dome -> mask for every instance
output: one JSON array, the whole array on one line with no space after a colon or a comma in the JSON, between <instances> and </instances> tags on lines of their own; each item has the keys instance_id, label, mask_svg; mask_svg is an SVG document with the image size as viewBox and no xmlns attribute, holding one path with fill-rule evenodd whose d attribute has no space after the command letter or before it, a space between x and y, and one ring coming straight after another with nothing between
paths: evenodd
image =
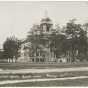
<instances>
[{"instance_id":1,"label":"dome","mask_svg":"<svg viewBox=\"0 0 88 88\"><path fill-rule=\"evenodd\" d=\"M41 23L45 23L52 24L52 20L48 17L44 18L42 18Z\"/></svg>"},{"instance_id":2,"label":"dome","mask_svg":"<svg viewBox=\"0 0 88 88\"><path fill-rule=\"evenodd\" d=\"M51 21L51 20L48 16L47 18L44 18L40 21Z\"/></svg>"}]
</instances>

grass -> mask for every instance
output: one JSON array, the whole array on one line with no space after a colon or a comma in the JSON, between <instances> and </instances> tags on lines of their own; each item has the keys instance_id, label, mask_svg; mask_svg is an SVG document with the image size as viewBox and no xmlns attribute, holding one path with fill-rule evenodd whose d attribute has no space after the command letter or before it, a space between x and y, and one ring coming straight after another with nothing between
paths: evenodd
<instances>
[{"instance_id":1,"label":"grass","mask_svg":"<svg viewBox=\"0 0 88 88\"><path fill-rule=\"evenodd\" d=\"M45 69L46 68L64 68L79 67L86 67L88 66L88 62L84 63L77 63L69 64L71 63L63 64L58 64L60 63L56 64L55 63L53 64L38 64L24 63L0 63L0 68L3 69L25 69L29 68L28 69L36 68L40 69L39 68ZM29 82L22 83L8 84L2 85L0 86L5 86L9 87L10 86L23 86L21 87L25 86L23 87L28 86L42 86L40 87L47 86L88 86L88 79L77 79L75 80L69 80L61 81L63 80L59 81L51 81L37 82L31 82L27 83ZM20 73L22 74L9 74L9 76L12 75L21 75L19 76L26 75L33 75L31 76L36 75L41 75L41 78L46 78L46 74L55 75L57 75L59 77L66 77L81 76L88 76L88 71L82 71L84 72L78 71L74 72L61 72L57 73L59 72L45 73L36 73L30 74L32 73L24 74ZM0 81L5 80L15 80L15 78L12 78L14 79L12 79L8 77L6 78L0 78ZM17 79L19 80L23 78L20 77L18 78L16 78ZM6 75L6 74L1 74L3 75L7 76ZM30 78L30 79L34 79L32 78L34 77ZM0 76L2 77L1 75Z\"/></svg>"},{"instance_id":2,"label":"grass","mask_svg":"<svg viewBox=\"0 0 88 88\"><path fill-rule=\"evenodd\" d=\"M74 72L52 72L48 73L50 72L46 73L14 73L4 74L0 74L0 81L3 80L9 80L7 79L12 80L19 79L17 80L23 79L22 76L23 75L25 75L26 76L26 80L27 79L27 75L32 77L29 79L33 79L32 75L33 76L38 75L42 77L40 78L47 78L46 75L46 74L55 75L58 77L66 77L81 76L88 76L88 71L76 71ZM38 64L24 63L0 63L0 68L5 69L23 69L27 68L25 69L30 68L37 68L35 67L44 69L45 67L52 68L62 68L66 67L64 68L73 67L87 67L88 66L88 62L86 63L81 63L67 64L69 63L65 64ZM11 78L10 76L18 76L15 78L16 77ZM7 77L4 77L5 76Z\"/></svg>"},{"instance_id":3,"label":"grass","mask_svg":"<svg viewBox=\"0 0 88 88\"><path fill-rule=\"evenodd\" d=\"M17 87L15 86L22 87L30 87L28 86L35 87L45 87L49 86L49 87L62 86L88 86L88 79L77 79L75 80L67 80L63 81L65 80L57 81L51 81L37 82L28 82L20 83L10 84L0 85L0 86L5 87Z\"/></svg>"},{"instance_id":4,"label":"grass","mask_svg":"<svg viewBox=\"0 0 88 88\"><path fill-rule=\"evenodd\" d=\"M88 62L84 62L82 63L63 63L65 64L55 63L51 64L47 63L46 64L42 63L39 64L35 63L37 64L31 63L0 63L0 68L3 69L24 69L35 68L39 68L37 69L41 68L45 69L43 68L62 68L75 67L87 67L88 66Z\"/></svg>"},{"instance_id":5,"label":"grass","mask_svg":"<svg viewBox=\"0 0 88 88\"><path fill-rule=\"evenodd\" d=\"M48 78L54 78L56 77L53 77L53 75L57 77L56 78L69 77L73 77L82 76L88 76L88 71L82 71L84 72L78 71L74 72L59 72L61 73L55 72L41 73L26 73L28 74L24 73L26 74L19 73L21 74L4 74L0 75L0 81L11 80L21 80L30 79L34 79L41 78L39 79ZM47 74L50 75L52 76L48 76L47 76ZM39 77L34 77L36 76L41 76ZM4 78L4 76L5 76L5 77ZM12 76L13 76L13 77L12 78ZM23 76L24 76L24 77L23 78Z\"/></svg>"}]
</instances>

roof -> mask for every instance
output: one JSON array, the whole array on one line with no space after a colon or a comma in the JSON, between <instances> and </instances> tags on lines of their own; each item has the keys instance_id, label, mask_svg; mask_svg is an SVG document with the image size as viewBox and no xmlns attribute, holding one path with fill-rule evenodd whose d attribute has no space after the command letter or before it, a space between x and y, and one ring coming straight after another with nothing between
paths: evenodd
<instances>
[{"instance_id":1,"label":"roof","mask_svg":"<svg viewBox=\"0 0 88 88\"><path fill-rule=\"evenodd\" d=\"M51 20L48 16L47 18L44 18L40 21L51 21Z\"/></svg>"}]
</instances>

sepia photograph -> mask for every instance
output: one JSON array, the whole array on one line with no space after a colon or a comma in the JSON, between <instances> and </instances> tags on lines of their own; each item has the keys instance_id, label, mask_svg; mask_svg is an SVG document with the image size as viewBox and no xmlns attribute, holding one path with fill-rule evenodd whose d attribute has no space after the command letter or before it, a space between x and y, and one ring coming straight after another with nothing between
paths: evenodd
<instances>
[{"instance_id":1,"label":"sepia photograph","mask_svg":"<svg viewBox=\"0 0 88 88\"><path fill-rule=\"evenodd\" d=\"M0 87L74 87L78 86L83 87L88 86L88 1L0 1Z\"/></svg>"}]
</instances>

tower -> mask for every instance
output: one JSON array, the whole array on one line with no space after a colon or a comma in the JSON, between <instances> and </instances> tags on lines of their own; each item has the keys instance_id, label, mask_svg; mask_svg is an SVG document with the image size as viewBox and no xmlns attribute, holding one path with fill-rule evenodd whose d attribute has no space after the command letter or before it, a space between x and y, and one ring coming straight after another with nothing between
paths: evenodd
<instances>
[{"instance_id":1,"label":"tower","mask_svg":"<svg viewBox=\"0 0 88 88\"><path fill-rule=\"evenodd\" d=\"M51 62L55 61L54 56L54 51L51 51L51 45L50 47L51 41L52 40L50 40L53 27L53 22L52 21L48 16L47 10L46 12L45 10L45 15L44 16L41 20L40 24L40 28L42 31L43 36L41 37L43 41L43 45L42 43L43 47L42 48L44 49L42 49L44 52L42 56L44 55L46 63L47 62Z\"/></svg>"},{"instance_id":2,"label":"tower","mask_svg":"<svg viewBox=\"0 0 88 88\"><path fill-rule=\"evenodd\" d=\"M48 16L47 10L46 12L45 10L45 15L44 16L41 20L40 27L44 34L45 33L49 33L51 30L53 25L52 21Z\"/></svg>"}]
</instances>

